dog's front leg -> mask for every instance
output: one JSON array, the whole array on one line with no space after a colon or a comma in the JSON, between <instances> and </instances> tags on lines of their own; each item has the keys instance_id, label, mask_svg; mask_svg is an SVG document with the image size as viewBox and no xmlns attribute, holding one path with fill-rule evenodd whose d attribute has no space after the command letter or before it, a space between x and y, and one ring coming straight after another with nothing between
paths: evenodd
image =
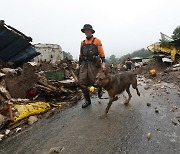
<instances>
[{"instance_id":1,"label":"dog's front leg","mask_svg":"<svg viewBox=\"0 0 180 154\"><path fill-rule=\"evenodd\" d=\"M101 119L105 118L106 116L107 118L107 114L112 104L112 102L117 100L118 99L117 95L115 98L115 95L112 99L112 97L110 97L109 102L106 108L105 113L100 116Z\"/></svg>"}]
</instances>

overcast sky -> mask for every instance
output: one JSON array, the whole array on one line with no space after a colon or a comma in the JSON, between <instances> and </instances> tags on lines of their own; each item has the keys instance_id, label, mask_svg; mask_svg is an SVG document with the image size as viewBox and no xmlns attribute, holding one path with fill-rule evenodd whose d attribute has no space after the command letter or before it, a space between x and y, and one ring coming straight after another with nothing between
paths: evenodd
<instances>
[{"instance_id":1,"label":"overcast sky","mask_svg":"<svg viewBox=\"0 0 180 154\"><path fill-rule=\"evenodd\" d=\"M180 23L180 0L87 0L89 1L83 0L0 0L1 7L0 12L0 19L5 20L6 24L10 25L21 31L27 35L33 37L33 43L53 43L61 45L63 50L71 53L75 59L79 54L80 42L85 38L84 34L80 31L84 24L88 23L92 25L96 32L94 36L99 38L102 42L106 56L107 57L114 53L118 57L142 48L146 48L150 44L154 43L160 39L160 31L170 36L173 31Z\"/></svg>"}]
</instances>

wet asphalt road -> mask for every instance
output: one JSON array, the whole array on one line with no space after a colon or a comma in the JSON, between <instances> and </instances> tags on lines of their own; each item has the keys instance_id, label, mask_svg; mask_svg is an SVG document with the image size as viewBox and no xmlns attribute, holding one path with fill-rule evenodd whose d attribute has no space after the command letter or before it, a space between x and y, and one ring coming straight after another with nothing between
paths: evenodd
<instances>
[{"instance_id":1,"label":"wet asphalt road","mask_svg":"<svg viewBox=\"0 0 180 154\"><path fill-rule=\"evenodd\" d=\"M121 102L123 101L123 97L113 103L107 118L103 119L99 119L99 115L104 111L108 100L103 98L99 104L97 97L92 98L92 105L85 109L81 108L83 101L80 101L77 106L64 111L49 118L38 121L37 123L7 139L0 143L0 154L45 154L53 147L59 149L63 148L61 153L66 154L142 154L180 154L180 124L177 120L177 117L180 117L180 98L176 87L172 85L164 83L155 83L149 80L145 83L143 78L139 78L140 83L139 88L141 94L140 98L136 95L135 90L131 88L131 91L133 96L129 106L124 106ZM172 124L172 119L176 119L177 125ZM150 140L147 139L147 133L151 134ZM155 113L156 106L160 113ZM147 103L151 103L151 107L147 107Z\"/></svg>"}]
</instances>

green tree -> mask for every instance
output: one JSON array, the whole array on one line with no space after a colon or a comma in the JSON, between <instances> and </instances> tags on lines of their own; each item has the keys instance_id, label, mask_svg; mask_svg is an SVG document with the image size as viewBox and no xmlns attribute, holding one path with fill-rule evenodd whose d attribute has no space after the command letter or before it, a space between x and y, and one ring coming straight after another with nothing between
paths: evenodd
<instances>
[{"instance_id":1,"label":"green tree","mask_svg":"<svg viewBox=\"0 0 180 154\"><path fill-rule=\"evenodd\" d=\"M134 52L130 54L131 53L122 56L119 58L115 58L117 57L113 54L108 58L106 58L106 63L107 65L111 65L113 62L113 64L122 63L120 64L126 63L124 62L128 59L126 58L131 58L138 57L147 58L153 55L152 54L150 51L149 51L143 48L142 49L135 51Z\"/></svg>"},{"instance_id":2,"label":"green tree","mask_svg":"<svg viewBox=\"0 0 180 154\"><path fill-rule=\"evenodd\" d=\"M147 50L143 48L142 49L132 52L134 53L123 55L123 56L119 58L119 63L124 63L128 57L129 58L139 57L146 58L152 56L152 53Z\"/></svg>"},{"instance_id":3,"label":"green tree","mask_svg":"<svg viewBox=\"0 0 180 154\"><path fill-rule=\"evenodd\" d=\"M110 62L114 64L117 62L116 56L114 54L110 56Z\"/></svg>"},{"instance_id":4,"label":"green tree","mask_svg":"<svg viewBox=\"0 0 180 154\"><path fill-rule=\"evenodd\" d=\"M175 39L180 39L180 26L178 26L178 28L177 26L173 32L172 38Z\"/></svg>"},{"instance_id":5,"label":"green tree","mask_svg":"<svg viewBox=\"0 0 180 154\"><path fill-rule=\"evenodd\" d=\"M72 57L71 53L63 51L63 55L64 59L66 58L72 60L73 60L73 55Z\"/></svg>"},{"instance_id":6,"label":"green tree","mask_svg":"<svg viewBox=\"0 0 180 154\"><path fill-rule=\"evenodd\" d=\"M118 62L118 58L116 58L116 56L114 54L112 55L111 56L106 58L106 63L109 67L113 62L113 64L117 64Z\"/></svg>"},{"instance_id":7,"label":"green tree","mask_svg":"<svg viewBox=\"0 0 180 154\"><path fill-rule=\"evenodd\" d=\"M123 56L119 58L119 63L125 63L125 62L127 58L131 58L131 54L125 54L127 55L123 55Z\"/></svg>"}]
</instances>

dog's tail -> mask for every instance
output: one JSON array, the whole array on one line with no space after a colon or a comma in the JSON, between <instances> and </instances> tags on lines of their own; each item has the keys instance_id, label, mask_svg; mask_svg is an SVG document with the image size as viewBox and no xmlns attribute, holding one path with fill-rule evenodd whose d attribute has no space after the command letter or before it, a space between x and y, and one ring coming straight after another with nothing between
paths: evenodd
<instances>
[{"instance_id":1,"label":"dog's tail","mask_svg":"<svg viewBox=\"0 0 180 154\"><path fill-rule=\"evenodd\" d=\"M132 86L135 90L136 88L137 95L140 96L140 93L137 86L137 80L135 75L133 75L132 80Z\"/></svg>"}]
</instances>

